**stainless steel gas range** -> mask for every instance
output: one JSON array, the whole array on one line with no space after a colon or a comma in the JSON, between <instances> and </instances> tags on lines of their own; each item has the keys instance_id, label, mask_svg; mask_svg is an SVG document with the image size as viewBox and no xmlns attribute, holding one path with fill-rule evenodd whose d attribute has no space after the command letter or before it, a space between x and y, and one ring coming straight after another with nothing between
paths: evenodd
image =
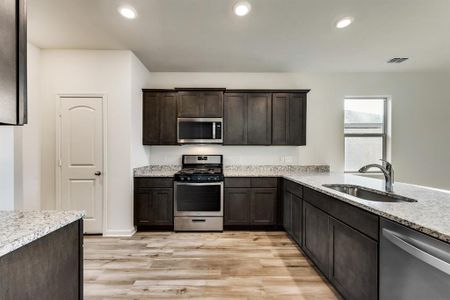
<instances>
[{"instance_id":1,"label":"stainless steel gas range","mask_svg":"<svg viewBox=\"0 0 450 300\"><path fill-rule=\"evenodd\" d=\"M223 202L224 190L223 159L223 155L183 155L182 160L183 169L175 174L174 191L174 227L175 231L223 231Z\"/></svg>"}]
</instances>

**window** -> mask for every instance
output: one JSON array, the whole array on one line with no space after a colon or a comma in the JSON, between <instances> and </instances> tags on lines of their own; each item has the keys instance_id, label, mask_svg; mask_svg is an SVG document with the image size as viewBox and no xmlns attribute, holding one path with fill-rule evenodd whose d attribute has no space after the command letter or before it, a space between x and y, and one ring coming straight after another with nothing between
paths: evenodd
<instances>
[{"instance_id":1,"label":"window","mask_svg":"<svg viewBox=\"0 0 450 300\"><path fill-rule=\"evenodd\" d=\"M387 98L345 98L345 105L344 132L345 142L345 172L356 172L363 166L372 163L380 163L379 159L386 159L386 140L387 128L386 124L387 106Z\"/></svg>"}]
</instances>

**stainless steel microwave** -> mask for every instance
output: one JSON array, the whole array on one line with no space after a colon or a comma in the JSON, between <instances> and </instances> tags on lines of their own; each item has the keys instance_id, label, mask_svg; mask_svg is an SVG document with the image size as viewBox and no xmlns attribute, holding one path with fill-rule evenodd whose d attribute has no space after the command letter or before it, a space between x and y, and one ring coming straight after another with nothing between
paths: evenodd
<instances>
[{"instance_id":1,"label":"stainless steel microwave","mask_svg":"<svg viewBox=\"0 0 450 300\"><path fill-rule=\"evenodd\" d=\"M177 118L177 140L179 144L219 144L223 143L223 118Z\"/></svg>"}]
</instances>

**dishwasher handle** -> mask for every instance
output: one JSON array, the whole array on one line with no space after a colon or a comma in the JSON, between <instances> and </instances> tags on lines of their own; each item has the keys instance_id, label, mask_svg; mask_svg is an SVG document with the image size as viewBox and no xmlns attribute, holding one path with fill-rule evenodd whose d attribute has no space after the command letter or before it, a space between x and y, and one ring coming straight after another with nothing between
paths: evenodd
<instances>
[{"instance_id":1,"label":"dishwasher handle","mask_svg":"<svg viewBox=\"0 0 450 300\"><path fill-rule=\"evenodd\" d=\"M450 275L450 263L447 262L419 248L414 245L405 239L413 241L415 239L402 237L402 235L388 229L384 228L383 227L382 232L383 236L395 245L411 255L422 261L427 264L443 272L448 275ZM429 245L428 245L431 248L435 248Z\"/></svg>"}]
</instances>

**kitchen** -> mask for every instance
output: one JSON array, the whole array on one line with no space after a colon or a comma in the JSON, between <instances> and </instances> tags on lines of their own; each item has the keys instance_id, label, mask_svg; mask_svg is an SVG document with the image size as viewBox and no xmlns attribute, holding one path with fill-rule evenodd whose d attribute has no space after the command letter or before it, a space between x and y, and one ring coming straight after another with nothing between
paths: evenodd
<instances>
[{"instance_id":1,"label":"kitchen","mask_svg":"<svg viewBox=\"0 0 450 300\"><path fill-rule=\"evenodd\" d=\"M132 1L128 2L28 0L27 85L27 125L1 127L1 204L3 227L0 270L9 254L32 245L30 234L38 241L79 220L84 213L82 225L72 228L72 271L61 277L61 287L78 277L78 292L66 296L85 299L120 298L229 298L336 299L445 299L448 292L449 238L449 177L445 166L449 164L448 95L446 88L450 78L448 56L448 3L444 1L396 3L310 3L306 1L287 1L282 6L266 1L223 1L212 4L205 1ZM39 210L50 210L44 230L38 230ZM429 255L420 260L395 237ZM46 263L45 252L34 257L37 263ZM28 214L32 226L26 227L21 220ZM380 167L366 170L357 171L369 163ZM248 10L246 16L237 16L236 9ZM398 56L408 60L387 61ZM409 274L400 273L407 265Z\"/></svg>"}]
</instances>

